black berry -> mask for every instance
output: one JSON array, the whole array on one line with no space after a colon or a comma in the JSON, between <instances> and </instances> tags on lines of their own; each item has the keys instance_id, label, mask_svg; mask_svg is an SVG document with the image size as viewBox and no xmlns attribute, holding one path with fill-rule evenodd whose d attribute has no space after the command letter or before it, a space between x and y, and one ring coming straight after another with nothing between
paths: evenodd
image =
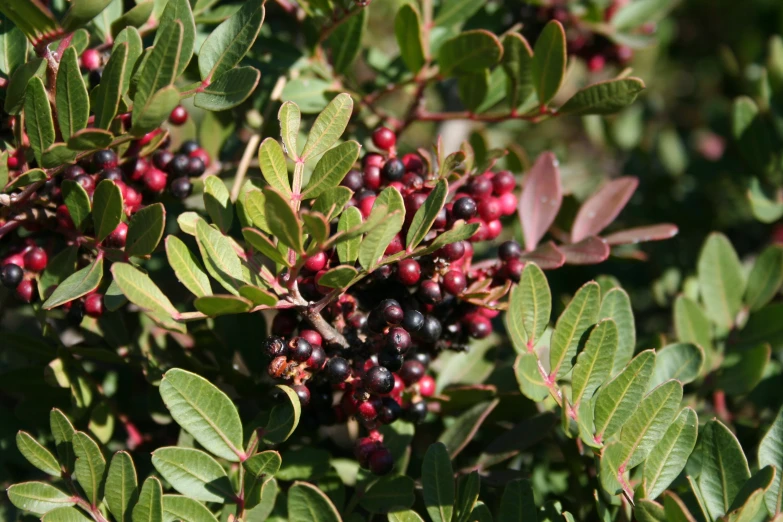
<instances>
[{"instance_id":1,"label":"black berry","mask_svg":"<svg viewBox=\"0 0 783 522\"><path fill-rule=\"evenodd\" d=\"M280 356L286 356L288 352L288 349L284 341L281 337L275 336L269 336L264 342L262 348L264 352L268 357L273 358Z\"/></svg>"},{"instance_id":2,"label":"black berry","mask_svg":"<svg viewBox=\"0 0 783 522\"><path fill-rule=\"evenodd\" d=\"M477 213L477 206L475 200L469 197L463 197L454 202L452 210L453 217L457 219L467 220L473 218Z\"/></svg>"},{"instance_id":3,"label":"black berry","mask_svg":"<svg viewBox=\"0 0 783 522\"><path fill-rule=\"evenodd\" d=\"M4 265L0 271L0 280L6 288L14 289L19 285L23 278L24 272L22 268L15 264L10 263L5 265Z\"/></svg>"},{"instance_id":4,"label":"black berry","mask_svg":"<svg viewBox=\"0 0 783 522\"><path fill-rule=\"evenodd\" d=\"M183 154L188 155L200 148L199 145L196 141L192 140L187 140L182 143L179 149L179 153Z\"/></svg>"},{"instance_id":5,"label":"black berry","mask_svg":"<svg viewBox=\"0 0 783 522\"><path fill-rule=\"evenodd\" d=\"M326 366L326 373L328 380L334 384L338 384L344 382L350 376L351 372L350 365L347 360L341 357L332 357L328 362Z\"/></svg>"},{"instance_id":6,"label":"black berry","mask_svg":"<svg viewBox=\"0 0 783 522\"><path fill-rule=\"evenodd\" d=\"M522 249L519 243L515 241L506 241L499 246L498 252L498 256L501 260L506 261L516 258L520 257L522 253Z\"/></svg>"},{"instance_id":7,"label":"black berry","mask_svg":"<svg viewBox=\"0 0 783 522\"><path fill-rule=\"evenodd\" d=\"M178 177L172 181L171 186L171 192L174 197L178 199L183 200L190 196L192 192L193 188L192 184L187 177Z\"/></svg>"},{"instance_id":8,"label":"black berry","mask_svg":"<svg viewBox=\"0 0 783 522\"><path fill-rule=\"evenodd\" d=\"M392 158L387 161L382 167L381 172L384 178L389 181L400 181L405 173L405 167L402 161L397 158Z\"/></svg>"},{"instance_id":9,"label":"black berry","mask_svg":"<svg viewBox=\"0 0 783 522\"><path fill-rule=\"evenodd\" d=\"M386 368L379 366L374 366L367 371L366 378L366 385L371 392L382 395L387 394L392 391L394 384L394 379L392 373Z\"/></svg>"},{"instance_id":10,"label":"black berry","mask_svg":"<svg viewBox=\"0 0 783 522\"><path fill-rule=\"evenodd\" d=\"M289 357L298 362L305 362L310 358L313 349L311 344L302 337L295 337L288 342Z\"/></svg>"}]
</instances>

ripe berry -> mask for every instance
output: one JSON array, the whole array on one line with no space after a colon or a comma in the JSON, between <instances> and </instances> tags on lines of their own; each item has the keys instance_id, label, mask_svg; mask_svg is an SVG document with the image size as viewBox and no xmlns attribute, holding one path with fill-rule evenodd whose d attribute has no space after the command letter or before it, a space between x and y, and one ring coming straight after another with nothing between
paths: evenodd
<instances>
[{"instance_id":1,"label":"ripe berry","mask_svg":"<svg viewBox=\"0 0 783 522\"><path fill-rule=\"evenodd\" d=\"M473 197L478 199L482 198L491 194L493 189L493 185L491 181L487 178L483 176L473 177L468 186L468 191Z\"/></svg>"},{"instance_id":2,"label":"ripe berry","mask_svg":"<svg viewBox=\"0 0 783 522\"><path fill-rule=\"evenodd\" d=\"M462 197L454 202L452 210L453 217L457 219L468 220L474 217L477 212L477 206L475 200L469 197Z\"/></svg>"},{"instance_id":3,"label":"ripe berry","mask_svg":"<svg viewBox=\"0 0 783 522\"><path fill-rule=\"evenodd\" d=\"M192 184L187 177L179 177L172 181L170 189L173 196L178 199L183 200L190 196L192 192L193 188Z\"/></svg>"},{"instance_id":4,"label":"ripe berry","mask_svg":"<svg viewBox=\"0 0 783 522\"><path fill-rule=\"evenodd\" d=\"M17 285L15 292L16 298L25 303L30 303L33 299L35 288L32 280L23 280Z\"/></svg>"},{"instance_id":5,"label":"ripe berry","mask_svg":"<svg viewBox=\"0 0 783 522\"><path fill-rule=\"evenodd\" d=\"M81 166L77 165L71 165L65 169L63 175L63 179L70 180L75 180L79 175L85 174L85 170Z\"/></svg>"},{"instance_id":6,"label":"ripe berry","mask_svg":"<svg viewBox=\"0 0 783 522\"><path fill-rule=\"evenodd\" d=\"M320 346L323 344L322 337L317 331L309 329L304 329L300 331L299 336L303 338L308 341L311 345L316 346L316 345Z\"/></svg>"},{"instance_id":7,"label":"ripe berry","mask_svg":"<svg viewBox=\"0 0 783 522\"><path fill-rule=\"evenodd\" d=\"M508 260L505 264L504 271L506 276L511 280L515 282L519 282L521 277L522 272L524 268L524 262L517 258L513 258Z\"/></svg>"},{"instance_id":8,"label":"ripe berry","mask_svg":"<svg viewBox=\"0 0 783 522\"><path fill-rule=\"evenodd\" d=\"M386 345L388 349L398 354L403 354L407 352L411 345L411 336L406 330L400 327L394 327L389 330L386 339Z\"/></svg>"},{"instance_id":9,"label":"ripe berry","mask_svg":"<svg viewBox=\"0 0 783 522\"><path fill-rule=\"evenodd\" d=\"M413 153L408 153L403 156L402 159L406 172L412 172L418 174L422 174L424 171L424 162L419 154Z\"/></svg>"},{"instance_id":10,"label":"ripe berry","mask_svg":"<svg viewBox=\"0 0 783 522\"><path fill-rule=\"evenodd\" d=\"M405 167L401 160L397 158L390 158L383 166L381 172L384 178L388 181L392 182L401 180L405 172Z\"/></svg>"},{"instance_id":11,"label":"ripe berry","mask_svg":"<svg viewBox=\"0 0 783 522\"><path fill-rule=\"evenodd\" d=\"M426 373L426 368L419 362L415 360L409 360L404 363L402 368L399 373L400 377L402 378L406 385L411 385L419 381Z\"/></svg>"},{"instance_id":12,"label":"ripe berry","mask_svg":"<svg viewBox=\"0 0 783 522\"><path fill-rule=\"evenodd\" d=\"M418 382L419 393L424 397L429 397L433 395L435 391L435 381L432 377L428 375L424 375Z\"/></svg>"},{"instance_id":13,"label":"ripe berry","mask_svg":"<svg viewBox=\"0 0 783 522\"><path fill-rule=\"evenodd\" d=\"M382 316L385 322L392 325L400 324L404 315L403 309L396 300L390 299L386 299L379 304L378 308L382 312Z\"/></svg>"},{"instance_id":14,"label":"ripe berry","mask_svg":"<svg viewBox=\"0 0 783 522\"><path fill-rule=\"evenodd\" d=\"M408 258L400 261L397 265L397 277L405 286L412 286L419 282L421 274L421 269L419 264L416 260Z\"/></svg>"},{"instance_id":15,"label":"ripe berry","mask_svg":"<svg viewBox=\"0 0 783 522\"><path fill-rule=\"evenodd\" d=\"M465 252L465 243L462 241L457 241L457 242L449 244L443 247L437 251L438 256L442 257L448 261L452 262L460 259L464 256Z\"/></svg>"},{"instance_id":16,"label":"ripe berry","mask_svg":"<svg viewBox=\"0 0 783 522\"><path fill-rule=\"evenodd\" d=\"M350 365L347 360L341 357L332 357L328 362L326 366L326 374L329 381L334 384L338 384L346 381L351 373Z\"/></svg>"},{"instance_id":17,"label":"ripe berry","mask_svg":"<svg viewBox=\"0 0 783 522\"><path fill-rule=\"evenodd\" d=\"M132 160L124 164L123 167L125 171L129 178L133 181L138 181L142 179L150 166L148 162L143 158L137 158L134 160Z\"/></svg>"},{"instance_id":18,"label":"ripe berry","mask_svg":"<svg viewBox=\"0 0 783 522\"><path fill-rule=\"evenodd\" d=\"M173 109L169 117L169 121L172 125L179 126L183 125L187 121L188 117L188 113L185 108L179 105Z\"/></svg>"},{"instance_id":19,"label":"ripe berry","mask_svg":"<svg viewBox=\"0 0 783 522\"><path fill-rule=\"evenodd\" d=\"M291 387L295 392L299 399L302 407L306 407L310 402L311 395L309 390L306 386L302 385L295 385Z\"/></svg>"},{"instance_id":20,"label":"ripe berry","mask_svg":"<svg viewBox=\"0 0 783 522\"><path fill-rule=\"evenodd\" d=\"M389 151L396 145L396 137L393 131L385 127L379 127L372 133L372 140L375 146L383 150Z\"/></svg>"},{"instance_id":21,"label":"ripe berry","mask_svg":"<svg viewBox=\"0 0 783 522\"><path fill-rule=\"evenodd\" d=\"M378 361L379 365L388 369L389 371L394 372L399 371L402 366L404 361L402 356L397 353L393 351L383 350L378 356Z\"/></svg>"},{"instance_id":22,"label":"ripe berry","mask_svg":"<svg viewBox=\"0 0 783 522\"><path fill-rule=\"evenodd\" d=\"M95 49L86 49L82 54L80 59L81 63L81 67L88 71L92 71L99 68L101 64L101 60L100 53Z\"/></svg>"},{"instance_id":23,"label":"ripe berry","mask_svg":"<svg viewBox=\"0 0 783 522\"><path fill-rule=\"evenodd\" d=\"M308 360L312 353L312 345L303 338L301 337L295 337L288 341L289 357L298 362L304 362Z\"/></svg>"},{"instance_id":24,"label":"ripe berry","mask_svg":"<svg viewBox=\"0 0 783 522\"><path fill-rule=\"evenodd\" d=\"M424 323L421 328L417 333L417 335L423 342L434 343L442 336L442 325L437 318L427 315L424 319Z\"/></svg>"},{"instance_id":25,"label":"ripe berry","mask_svg":"<svg viewBox=\"0 0 783 522\"><path fill-rule=\"evenodd\" d=\"M322 370L326 361L326 353L324 349L319 345L314 345L310 356L307 360L306 363L309 368L315 371L319 371Z\"/></svg>"},{"instance_id":26,"label":"ripe berry","mask_svg":"<svg viewBox=\"0 0 783 522\"><path fill-rule=\"evenodd\" d=\"M203 164L205 168L210 166L211 159L208 153L203 149L199 147L188 154L192 158L196 158L200 159Z\"/></svg>"},{"instance_id":27,"label":"ripe berry","mask_svg":"<svg viewBox=\"0 0 783 522\"><path fill-rule=\"evenodd\" d=\"M508 193L501 195L498 199L500 203L502 215L507 216L513 215L516 212L518 203L517 197L512 193Z\"/></svg>"},{"instance_id":28,"label":"ripe berry","mask_svg":"<svg viewBox=\"0 0 783 522\"><path fill-rule=\"evenodd\" d=\"M24 264L27 269L33 272L41 272L46 268L48 261L48 257L46 252L43 248L35 247L29 250L24 256Z\"/></svg>"},{"instance_id":29,"label":"ripe berry","mask_svg":"<svg viewBox=\"0 0 783 522\"><path fill-rule=\"evenodd\" d=\"M424 400L411 404L406 413L406 418L411 422L415 424L419 424L425 420L428 411L426 402Z\"/></svg>"},{"instance_id":30,"label":"ripe berry","mask_svg":"<svg viewBox=\"0 0 783 522\"><path fill-rule=\"evenodd\" d=\"M463 272L456 270L450 270L443 276L443 289L448 293L452 295L458 295L462 293L467 286L467 280Z\"/></svg>"},{"instance_id":31,"label":"ripe berry","mask_svg":"<svg viewBox=\"0 0 783 522\"><path fill-rule=\"evenodd\" d=\"M501 260L506 261L510 259L514 258L518 259L522 254L522 249L519 243L515 241L511 240L503 243L499 246L498 251L498 256Z\"/></svg>"},{"instance_id":32,"label":"ripe berry","mask_svg":"<svg viewBox=\"0 0 783 522\"><path fill-rule=\"evenodd\" d=\"M496 195L502 195L510 192L516 187L516 180L513 174L509 171L500 171L495 174L492 180L493 190Z\"/></svg>"},{"instance_id":33,"label":"ripe berry","mask_svg":"<svg viewBox=\"0 0 783 522\"><path fill-rule=\"evenodd\" d=\"M167 171L174 176L178 177L183 176L188 176L189 172L190 159L187 155L181 154L177 154L170 160L167 166Z\"/></svg>"},{"instance_id":34,"label":"ripe berry","mask_svg":"<svg viewBox=\"0 0 783 522\"><path fill-rule=\"evenodd\" d=\"M380 187L381 183L381 171L379 166L370 165L363 168L362 177L362 183L364 188L372 190L376 190Z\"/></svg>"},{"instance_id":35,"label":"ripe berry","mask_svg":"<svg viewBox=\"0 0 783 522\"><path fill-rule=\"evenodd\" d=\"M466 318L465 321L469 335L476 339L481 339L485 338L491 334L492 328L490 320L483 316L478 314L473 314Z\"/></svg>"},{"instance_id":36,"label":"ripe berry","mask_svg":"<svg viewBox=\"0 0 783 522\"><path fill-rule=\"evenodd\" d=\"M180 145L179 152L181 154L188 155L194 152L200 148L198 143L194 140L186 140Z\"/></svg>"},{"instance_id":37,"label":"ripe berry","mask_svg":"<svg viewBox=\"0 0 783 522\"><path fill-rule=\"evenodd\" d=\"M386 368L379 366L374 366L367 371L365 383L368 389L373 393L383 395L387 394L392 391L394 384L394 379L392 373Z\"/></svg>"},{"instance_id":38,"label":"ripe berry","mask_svg":"<svg viewBox=\"0 0 783 522\"><path fill-rule=\"evenodd\" d=\"M145 174L143 180L145 187L151 192L160 192L165 189L167 182L167 177L166 173L156 168L149 168Z\"/></svg>"},{"instance_id":39,"label":"ripe berry","mask_svg":"<svg viewBox=\"0 0 783 522\"><path fill-rule=\"evenodd\" d=\"M400 406L397 401L390 397L384 397L382 400L382 406L378 413L378 420L384 424L390 424L397 420L400 416L402 411Z\"/></svg>"},{"instance_id":40,"label":"ripe berry","mask_svg":"<svg viewBox=\"0 0 783 522\"><path fill-rule=\"evenodd\" d=\"M417 294L421 301L428 304L436 304L442 301L443 297L441 291L440 286L435 280L425 280L420 285Z\"/></svg>"},{"instance_id":41,"label":"ripe berry","mask_svg":"<svg viewBox=\"0 0 783 522\"><path fill-rule=\"evenodd\" d=\"M22 281L24 274L23 269L17 265L12 263L4 265L0 271L0 282L7 288L13 289L18 287Z\"/></svg>"},{"instance_id":42,"label":"ripe berry","mask_svg":"<svg viewBox=\"0 0 783 522\"><path fill-rule=\"evenodd\" d=\"M271 333L277 335L285 337L293 333L298 324L298 319L295 311L283 310L276 314L272 322Z\"/></svg>"},{"instance_id":43,"label":"ripe berry","mask_svg":"<svg viewBox=\"0 0 783 522\"><path fill-rule=\"evenodd\" d=\"M202 175L205 171L206 167L204 163L200 158L196 157L189 157L188 164L188 173L190 177L198 177Z\"/></svg>"},{"instance_id":44,"label":"ripe berry","mask_svg":"<svg viewBox=\"0 0 783 522\"><path fill-rule=\"evenodd\" d=\"M91 175L83 174L79 176L74 180L89 194L92 194L95 189L95 182Z\"/></svg>"},{"instance_id":45,"label":"ripe berry","mask_svg":"<svg viewBox=\"0 0 783 522\"><path fill-rule=\"evenodd\" d=\"M87 296L84 301L84 313L89 316L94 318L98 318L102 316L104 310L103 299L103 295L96 293L94 293Z\"/></svg>"},{"instance_id":46,"label":"ripe berry","mask_svg":"<svg viewBox=\"0 0 783 522\"><path fill-rule=\"evenodd\" d=\"M382 447L371 453L369 460L369 468L372 473L376 475L385 475L391 472L394 466L394 461L390 451L386 447Z\"/></svg>"},{"instance_id":47,"label":"ripe berry","mask_svg":"<svg viewBox=\"0 0 783 522\"><path fill-rule=\"evenodd\" d=\"M167 169L168 165L174 157L174 154L168 150L160 149L154 153L152 157L152 161L153 165L159 169L163 170Z\"/></svg>"},{"instance_id":48,"label":"ripe berry","mask_svg":"<svg viewBox=\"0 0 783 522\"><path fill-rule=\"evenodd\" d=\"M263 352L271 359L282 356L287 356L288 349L283 339L277 336L270 336L263 342L262 347Z\"/></svg>"},{"instance_id":49,"label":"ripe berry","mask_svg":"<svg viewBox=\"0 0 783 522\"><path fill-rule=\"evenodd\" d=\"M92 165L95 171L99 171L110 168L115 168L118 164L118 158L115 152L111 149L97 151L92 158Z\"/></svg>"},{"instance_id":50,"label":"ripe berry","mask_svg":"<svg viewBox=\"0 0 783 522\"><path fill-rule=\"evenodd\" d=\"M378 450L382 446L379 442L368 437L357 439L354 449L354 455L357 461L362 468L367 468L369 464L369 460L371 455Z\"/></svg>"},{"instance_id":51,"label":"ripe berry","mask_svg":"<svg viewBox=\"0 0 783 522\"><path fill-rule=\"evenodd\" d=\"M499 218L502 215L500 202L497 198L491 197L487 197L480 202L478 206L478 213L483 220L488 222Z\"/></svg>"},{"instance_id":52,"label":"ripe berry","mask_svg":"<svg viewBox=\"0 0 783 522\"><path fill-rule=\"evenodd\" d=\"M103 170L100 174L100 178L103 180L109 180L115 182L115 183L119 181L121 182L125 179L123 173L121 169L114 167L116 168L107 169Z\"/></svg>"},{"instance_id":53,"label":"ripe berry","mask_svg":"<svg viewBox=\"0 0 783 522\"><path fill-rule=\"evenodd\" d=\"M357 170L350 170L342 180L341 185L348 188L354 192L356 192L362 188L364 184L363 176L361 172Z\"/></svg>"},{"instance_id":54,"label":"ripe berry","mask_svg":"<svg viewBox=\"0 0 783 522\"><path fill-rule=\"evenodd\" d=\"M415 310L407 310L404 314L403 320L401 324L404 329L409 332L415 332L419 331L422 327L425 321L424 315L420 312Z\"/></svg>"},{"instance_id":55,"label":"ripe berry","mask_svg":"<svg viewBox=\"0 0 783 522\"><path fill-rule=\"evenodd\" d=\"M328 258L324 252L320 252L312 256L307 259L303 266L304 269L310 272L316 272L323 269L326 265Z\"/></svg>"},{"instance_id":56,"label":"ripe berry","mask_svg":"<svg viewBox=\"0 0 783 522\"><path fill-rule=\"evenodd\" d=\"M122 222L117 225L117 226L107 237L103 242L108 246L116 248L122 248L125 246L127 238L128 226L126 223Z\"/></svg>"}]
</instances>

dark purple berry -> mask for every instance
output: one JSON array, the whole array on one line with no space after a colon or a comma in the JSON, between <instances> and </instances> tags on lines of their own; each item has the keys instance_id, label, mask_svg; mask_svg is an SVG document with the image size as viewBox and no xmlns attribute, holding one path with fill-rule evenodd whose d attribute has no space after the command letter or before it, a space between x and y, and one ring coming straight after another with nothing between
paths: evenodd
<instances>
[{"instance_id":1,"label":"dark purple berry","mask_svg":"<svg viewBox=\"0 0 783 522\"><path fill-rule=\"evenodd\" d=\"M95 152L92 158L92 164L95 172L110 168L115 168L118 164L118 159L117 154L112 150L108 149L106 150L102 150Z\"/></svg>"},{"instance_id":2,"label":"dark purple berry","mask_svg":"<svg viewBox=\"0 0 783 522\"><path fill-rule=\"evenodd\" d=\"M403 320L401 324L403 328L409 332L416 332L420 330L424 323L424 315L420 312L416 310L407 310L404 314Z\"/></svg>"},{"instance_id":3,"label":"dark purple berry","mask_svg":"<svg viewBox=\"0 0 783 522\"><path fill-rule=\"evenodd\" d=\"M398 327L393 327L388 331L386 338L386 343L387 349L398 354L403 354L407 352L411 345L411 336L405 329Z\"/></svg>"},{"instance_id":4,"label":"dark purple berry","mask_svg":"<svg viewBox=\"0 0 783 522\"><path fill-rule=\"evenodd\" d=\"M167 166L167 171L175 177L188 176L189 172L190 159L187 155L181 154L176 154L170 161Z\"/></svg>"},{"instance_id":5,"label":"dark purple berry","mask_svg":"<svg viewBox=\"0 0 783 522\"><path fill-rule=\"evenodd\" d=\"M351 191L356 192L360 190L364 185L364 181L362 172L355 170L350 170L342 180L341 185L350 189Z\"/></svg>"},{"instance_id":6,"label":"dark purple berry","mask_svg":"<svg viewBox=\"0 0 783 522\"><path fill-rule=\"evenodd\" d=\"M268 357L273 358L281 356L287 356L288 349L282 337L276 336L269 336L263 343L262 348L264 352Z\"/></svg>"},{"instance_id":7,"label":"dark purple berry","mask_svg":"<svg viewBox=\"0 0 783 522\"><path fill-rule=\"evenodd\" d=\"M385 397L382 400L382 406L378 413L378 420L384 424L391 424L399 418L402 412L400 405L393 398Z\"/></svg>"},{"instance_id":8,"label":"dark purple berry","mask_svg":"<svg viewBox=\"0 0 783 522\"><path fill-rule=\"evenodd\" d=\"M291 387L295 392L298 397L299 397L300 403L302 407L306 407L310 402L311 395L309 390L306 386L302 385L295 385Z\"/></svg>"},{"instance_id":9,"label":"dark purple berry","mask_svg":"<svg viewBox=\"0 0 783 522\"><path fill-rule=\"evenodd\" d=\"M308 360L312 353L312 345L302 337L295 337L288 341L288 345L289 357L298 362L304 362Z\"/></svg>"},{"instance_id":10,"label":"dark purple berry","mask_svg":"<svg viewBox=\"0 0 783 522\"><path fill-rule=\"evenodd\" d=\"M192 184L187 177L178 177L172 181L170 189L173 196L178 199L183 200L190 196L192 192L193 188Z\"/></svg>"},{"instance_id":11,"label":"dark purple berry","mask_svg":"<svg viewBox=\"0 0 783 522\"><path fill-rule=\"evenodd\" d=\"M415 360L408 360L403 365L403 366L399 372L399 376L404 380L405 384L409 386L419 381L426 373L426 368L419 362Z\"/></svg>"},{"instance_id":12,"label":"dark purple berry","mask_svg":"<svg viewBox=\"0 0 783 522\"><path fill-rule=\"evenodd\" d=\"M499 246L498 252L498 256L501 260L506 261L512 259L516 259L520 257L522 253L522 249L519 243L515 241L511 240L503 243Z\"/></svg>"},{"instance_id":13,"label":"dark purple berry","mask_svg":"<svg viewBox=\"0 0 783 522\"><path fill-rule=\"evenodd\" d=\"M391 181L400 181L405 173L405 167L403 163L400 159L396 158L391 158L384 164L381 170L381 173L386 180Z\"/></svg>"},{"instance_id":14,"label":"dark purple berry","mask_svg":"<svg viewBox=\"0 0 783 522\"><path fill-rule=\"evenodd\" d=\"M420 285L417 294L421 301L428 304L436 304L442 301L443 297L441 291L440 286L435 280L425 280Z\"/></svg>"},{"instance_id":15,"label":"dark purple berry","mask_svg":"<svg viewBox=\"0 0 783 522\"><path fill-rule=\"evenodd\" d=\"M453 218L467 220L473 218L477 213L477 206L475 200L469 197L462 197L454 202L452 209Z\"/></svg>"},{"instance_id":16,"label":"dark purple berry","mask_svg":"<svg viewBox=\"0 0 783 522\"><path fill-rule=\"evenodd\" d=\"M394 351L383 350L378 356L378 362L380 366L387 368L390 372L395 372L400 370L403 364L403 357Z\"/></svg>"},{"instance_id":17,"label":"dark purple berry","mask_svg":"<svg viewBox=\"0 0 783 522\"><path fill-rule=\"evenodd\" d=\"M394 379L392 373L387 369L381 366L374 366L367 371L366 376L365 383L368 389L373 393L383 395L390 393L394 386Z\"/></svg>"},{"instance_id":18,"label":"dark purple berry","mask_svg":"<svg viewBox=\"0 0 783 522\"><path fill-rule=\"evenodd\" d=\"M376 475L385 475L391 472L394 466L394 462L393 457L388 449L382 447L371 453L369 460L369 468L372 473Z\"/></svg>"},{"instance_id":19,"label":"dark purple berry","mask_svg":"<svg viewBox=\"0 0 783 522\"><path fill-rule=\"evenodd\" d=\"M351 373L350 365L347 360L341 357L332 357L328 362L326 366L326 374L329 381L334 384L338 384L346 381Z\"/></svg>"},{"instance_id":20,"label":"dark purple berry","mask_svg":"<svg viewBox=\"0 0 783 522\"><path fill-rule=\"evenodd\" d=\"M416 332L418 337L423 341L429 343L434 343L442 336L442 326L439 320L432 316L425 316L423 325L420 330Z\"/></svg>"},{"instance_id":21,"label":"dark purple berry","mask_svg":"<svg viewBox=\"0 0 783 522\"><path fill-rule=\"evenodd\" d=\"M428 411L426 402L424 400L411 404L405 413L406 419L415 424L419 424L423 422L426 417Z\"/></svg>"},{"instance_id":22,"label":"dark purple berry","mask_svg":"<svg viewBox=\"0 0 783 522\"><path fill-rule=\"evenodd\" d=\"M174 155L171 151L161 149L155 152L152 157L152 161L155 167L161 170L166 170L169 164L174 157Z\"/></svg>"},{"instance_id":23,"label":"dark purple berry","mask_svg":"<svg viewBox=\"0 0 783 522\"><path fill-rule=\"evenodd\" d=\"M204 162L200 158L196 157L189 157L188 164L188 172L189 176L194 177L200 176L204 173L206 168Z\"/></svg>"},{"instance_id":24,"label":"dark purple berry","mask_svg":"<svg viewBox=\"0 0 783 522\"><path fill-rule=\"evenodd\" d=\"M179 149L179 153L182 154L188 155L195 151L199 149L199 145L196 141L192 140L187 140L182 143Z\"/></svg>"}]
</instances>

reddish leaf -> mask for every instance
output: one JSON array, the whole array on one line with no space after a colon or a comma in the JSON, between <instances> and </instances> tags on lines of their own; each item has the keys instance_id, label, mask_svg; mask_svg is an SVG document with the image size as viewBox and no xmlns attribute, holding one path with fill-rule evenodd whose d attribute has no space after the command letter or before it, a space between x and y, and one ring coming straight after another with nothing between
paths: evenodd
<instances>
[{"instance_id":1,"label":"reddish leaf","mask_svg":"<svg viewBox=\"0 0 783 522\"><path fill-rule=\"evenodd\" d=\"M634 177L622 177L612 181L605 185L582 205L575 219L572 230L572 242L577 243L600 232L613 221L624 207L638 186L638 179Z\"/></svg>"},{"instance_id":2,"label":"reddish leaf","mask_svg":"<svg viewBox=\"0 0 783 522\"><path fill-rule=\"evenodd\" d=\"M678 233L678 227L673 224L658 224L656 225L638 227L620 231L605 236L604 239L609 245L614 245L631 244L650 241L655 241L668 239L674 236Z\"/></svg>"},{"instance_id":3,"label":"reddish leaf","mask_svg":"<svg viewBox=\"0 0 783 522\"><path fill-rule=\"evenodd\" d=\"M525 240L526 251L533 251L541 239L553 222L560 208L562 201L562 189L557 159L552 152L543 152L537 159L527 176L519 202L518 209Z\"/></svg>"},{"instance_id":4,"label":"reddish leaf","mask_svg":"<svg viewBox=\"0 0 783 522\"><path fill-rule=\"evenodd\" d=\"M560 246L560 250L565 254L566 263L574 265L585 265L596 264L604 261L610 256L610 248L606 241L595 236L591 236L577 243Z\"/></svg>"},{"instance_id":5,"label":"reddish leaf","mask_svg":"<svg viewBox=\"0 0 783 522\"><path fill-rule=\"evenodd\" d=\"M564 265L566 261L566 256L551 240L531 252L523 254L521 258L525 261L530 261L536 263L542 270L549 270L558 268Z\"/></svg>"}]
</instances>

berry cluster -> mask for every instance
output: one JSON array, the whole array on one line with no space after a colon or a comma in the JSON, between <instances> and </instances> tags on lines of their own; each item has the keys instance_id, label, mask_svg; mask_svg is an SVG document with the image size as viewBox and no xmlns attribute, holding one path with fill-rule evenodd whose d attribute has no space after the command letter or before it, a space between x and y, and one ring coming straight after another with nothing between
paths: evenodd
<instances>
[{"instance_id":1,"label":"berry cluster","mask_svg":"<svg viewBox=\"0 0 783 522\"><path fill-rule=\"evenodd\" d=\"M35 293L35 276L46 268L48 261L48 255L46 250L29 241L23 249L12 252L3 259L0 271L0 282L5 287L14 291L17 298L24 303L29 303L33 300Z\"/></svg>"}]
</instances>

